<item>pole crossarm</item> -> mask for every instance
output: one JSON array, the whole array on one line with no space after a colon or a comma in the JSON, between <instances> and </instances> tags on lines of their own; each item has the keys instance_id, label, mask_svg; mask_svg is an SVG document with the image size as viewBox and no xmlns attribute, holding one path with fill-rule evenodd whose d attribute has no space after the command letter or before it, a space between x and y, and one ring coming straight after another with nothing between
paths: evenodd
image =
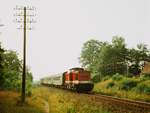
<instances>
[{"instance_id":1,"label":"pole crossarm","mask_svg":"<svg viewBox=\"0 0 150 113\"><path fill-rule=\"evenodd\" d=\"M37 21L33 18L36 17L36 12L35 14L36 8L32 6L33 7L26 6L25 9L26 7L25 11L26 9L26 21L27 27L26 25L26 30L33 30L34 28L32 25L36 23ZM16 18L12 21L15 23L18 23L18 25L17 29L22 30L24 29L24 24L23 26L24 22L24 14L25 16L24 11L24 6L17 6L13 9L18 12L14 13L14 15L12 15Z\"/></svg>"},{"instance_id":2,"label":"pole crossarm","mask_svg":"<svg viewBox=\"0 0 150 113\"><path fill-rule=\"evenodd\" d=\"M4 25L5 24L0 24L0 27L3 27Z\"/></svg>"}]
</instances>

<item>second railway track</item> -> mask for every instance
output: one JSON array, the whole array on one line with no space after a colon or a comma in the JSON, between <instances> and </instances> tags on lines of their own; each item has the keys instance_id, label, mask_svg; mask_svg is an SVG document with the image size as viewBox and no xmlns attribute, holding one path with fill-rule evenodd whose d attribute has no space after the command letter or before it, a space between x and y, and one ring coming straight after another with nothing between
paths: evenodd
<instances>
[{"instance_id":1,"label":"second railway track","mask_svg":"<svg viewBox=\"0 0 150 113\"><path fill-rule=\"evenodd\" d=\"M89 94L84 94L87 95L90 97L91 97L91 98L96 105L101 105L107 108L115 113L150 113L150 103L147 102L137 101L126 99L116 97L110 96L100 94L96 94L93 93Z\"/></svg>"}]
</instances>

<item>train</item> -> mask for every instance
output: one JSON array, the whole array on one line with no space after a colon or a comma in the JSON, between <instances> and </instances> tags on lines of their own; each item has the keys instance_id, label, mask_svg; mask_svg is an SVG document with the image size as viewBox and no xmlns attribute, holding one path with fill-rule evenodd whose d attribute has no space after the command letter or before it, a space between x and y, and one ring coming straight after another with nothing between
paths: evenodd
<instances>
[{"instance_id":1,"label":"train","mask_svg":"<svg viewBox=\"0 0 150 113\"><path fill-rule=\"evenodd\" d=\"M89 71L88 71L83 68L76 67L74 68L68 69L68 70L62 73L57 74L46 77L45 77L40 80L42 85L50 86L55 87L61 88L68 89L80 92L89 92L93 89L94 85L91 79L91 75Z\"/></svg>"}]
</instances>

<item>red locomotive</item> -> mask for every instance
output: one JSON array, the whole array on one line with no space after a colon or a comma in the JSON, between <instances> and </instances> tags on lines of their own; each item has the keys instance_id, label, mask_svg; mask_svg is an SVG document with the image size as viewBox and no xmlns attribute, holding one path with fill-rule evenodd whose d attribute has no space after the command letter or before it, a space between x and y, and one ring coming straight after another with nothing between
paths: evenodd
<instances>
[{"instance_id":1,"label":"red locomotive","mask_svg":"<svg viewBox=\"0 0 150 113\"><path fill-rule=\"evenodd\" d=\"M92 90L94 85L93 84L91 80L90 72L85 70L82 68L73 68L71 69L70 69L67 71L63 73L51 76L41 79L41 83L45 85L54 86L63 88L70 89L74 90L82 92L80 91L90 91Z\"/></svg>"}]
</instances>

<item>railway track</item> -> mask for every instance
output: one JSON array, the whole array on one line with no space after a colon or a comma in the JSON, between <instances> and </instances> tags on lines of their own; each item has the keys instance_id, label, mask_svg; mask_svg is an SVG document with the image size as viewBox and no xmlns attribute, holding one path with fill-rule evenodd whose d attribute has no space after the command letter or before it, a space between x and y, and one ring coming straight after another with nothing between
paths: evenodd
<instances>
[{"instance_id":1,"label":"railway track","mask_svg":"<svg viewBox=\"0 0 150 113\"><path fill-rule=\"evenodd\" d=\"M85 94L88 95L97 105L101 105L107 108L115 113L150 113L150 103L147 102L137 101L127 99L119 98L111 96L104 95L100 94L90 93L92 94Z\"/></svg>"},{"instance_id":2,"label":"railway track","mask_svg":"<svg viewBox=\"0 0 150 113\"><path fill-rule=\"evenodd\" d=\"M92 100L93 104L95 104L97 106L101 106L107 109L108 109L114 113L150 113L150 103L141 101L136 101L128 99L120 98L112 96L110 96L102 94L98 94L94 92L88 93L79 93L71 90L67 90L65 89L59 88L60 90L64 90L68 92L68 91L72 93L76 93L78 95L84 95L88 97L88 98Z\"/></svg>"},{"instance_id":3,"label":"railway track","mask_svg":"<svg viewBox=\"0 0 150 113\"><path fill-rule=\"evenodd\" d=\"M148 102L141 101L137 101L129 99L114 97L115 96L110 96L102 94L94 93L96 92L86 93L79 93L75 92L80 95L84 95L88 97L92 100L94 104L98 106L102 106L107 109L108 109L114 113L150 113L150 103ZM67 90L70 92L74 93L74 91Z\"/></svg>"}]
</instances>

